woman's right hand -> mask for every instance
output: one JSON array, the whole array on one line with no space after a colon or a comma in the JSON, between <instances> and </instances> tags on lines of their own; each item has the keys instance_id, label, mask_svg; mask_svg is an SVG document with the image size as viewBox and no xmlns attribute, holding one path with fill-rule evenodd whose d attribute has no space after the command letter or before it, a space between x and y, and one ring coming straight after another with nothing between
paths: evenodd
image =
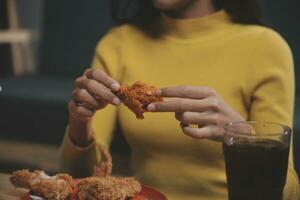
<instances>
[{"instance_id":1,"label":"woman's right hand","mask_svg":"<svg viewBox=\"0 0 300 200\"><path fill-rule=\"evenodd\" d=\"M105 108L109 103L113 105L119 105L121 102L119 98L112 91L118 91L120 87L119 83L100 69L87 69L83 75L75 80L75 88L72 93L72 98L68 104L69 114L69 135L75 145L82 146L86 146L92 141L93 135L91 127L91 119L96 111Z\"/></svg>"}]
</instances>

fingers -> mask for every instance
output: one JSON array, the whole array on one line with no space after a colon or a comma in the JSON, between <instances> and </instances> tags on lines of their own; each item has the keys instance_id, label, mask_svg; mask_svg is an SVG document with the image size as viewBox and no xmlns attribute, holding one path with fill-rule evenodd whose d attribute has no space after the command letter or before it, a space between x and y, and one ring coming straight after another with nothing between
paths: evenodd
<instances>
[{"instance_id":1,"label":"fingers","mask_svg":"<svg viewBox=\"0 0 300 200\"><path fill-rule=\"evenodd\" d=\"M214 137L214 128L210 126L205 126L201 128L197 128L191 127L185 124L181 123L181 128L184 133L189 136L195 139L207 139L213 137Z\"/></svg>"},{"instance_id":2,"label":"fingers","mask_svg":"<svg viewBox=\"0 0 300 200\"><path fill-rule=\"evenodd\" d=\"M110 103L114 105L119 105L121 102L118 97L111 92L110 89L105 86L101 83L95 80L82 77L79 78L75 80L75 87L82 89L84 89L90 93L93 97L104 101Z\"/></svg>"},{"instance_id":3,"label":"fingers","mask_svg":"<svg viewBox=\"0 0 300 200\"><path fill-rule=\"evenodd\" d=\"M120 86L118 82L104 72L103 70L99 69L95 70L91 69L89 69L85 71L85 76L89 79L95 80L98 81L108 88L114 91L118 91L120 88Z\"/></svg>"},{"instance_id":4,"label":"fingers","mask_svg":"<svg viewBox=\"0 0 300 200\"><path fill-rule=\"evenodd\" d=\"M198 126L202 126L210 124L211 125L218 125L218 121L217 117L218 115L214 113L200 112L202 113L196 112L184 112L182 113L177 113L175 114L175 118L179 121L184 124L197 124Z\"/></svg>"},{"instance_id":5,"label":"fingers","mask_svg":"<svg viewBox=\"0 0 300 200\"><path fill-rule=\"evenodd\" d=\"M108 75L102 70L98 69L94 70L95 69L87 69L82 76L76 79L74 84L75 88L72 94L72 99L69 103L69 111L71 115L78 119L85 120L93 116L96 111L105 107L109 103L114 105L118 105L121 103L120 99L111 91L116 91L120 89L119 83Z\"/></svg>"},{"instance_id":6,"label":"fingers","mask_svg":"<svg viewBox=\"0 0 300 200\"><path fill-rule=\"evenodd\" d=\"M153 112L177 112L182 113L188 111L195 112L199 112L210 111L210 110L214 111L218 110L219 106L219 103L217 99L211 99L209 98L196 100L194 99L174 98L170 99L169 99L162 102L152 103L148 105L147 110Z\"/></svg>"},{"instance_id":7,"label":"fingers","mask_svg":"<svg viewBox=\"0 0 300 200\"><path fill-rule=\"evenodd\" d=\"M78 106L75 102L75 100L71 100L69 103L69 110L74 117L80 119L84 118L88 119L92 117L93 116L95 112L92 110L82 106Z\"/></svg>"},{"instance_id":8,"label":"fingers","mask_svg":"<svg viewBox=\"0 0 300 200\"><path fill-rule=\"evenodd\" d=\"M103 108L106 104L106 103L98 101L86 90L84 89L75 89L72 94L73 98L76 101L74 102L79 102L83 105L82 106L92 110L95 110Z\"/></svg>"},{"instance_id":9,"label":"fingers","mask_svg":"<svg viewBox=\"0 0 300 200\"><path fill-rule=\"evenodd\" d=\"M216 94L216 92L212 89L207 87L203 87L185 86L178 86L176 87L170 87L162 88L161 91L161 96L168 97L190 98L193 99L203 99Z\"/></svg>"}]
</instances>

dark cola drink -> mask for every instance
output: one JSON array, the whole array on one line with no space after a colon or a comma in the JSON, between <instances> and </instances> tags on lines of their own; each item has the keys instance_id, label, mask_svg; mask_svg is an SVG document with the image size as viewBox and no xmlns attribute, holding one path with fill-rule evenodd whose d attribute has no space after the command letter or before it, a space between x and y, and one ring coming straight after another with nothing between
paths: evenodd
<instances>
[{"instance_id":1,"label":"dark cola drink","mask_svg":"<svg viewBox=\"0 0 300 200\"><path fill-rule=\"evenodd\" d=\"M243 142L236 144L229 145L225 143L223 145L226 167L226 171L228 186L228 200L282 200L283 190L286 180L288 163L289 147L279 142L271 140L261 140L263 141L247 142Z\"/></svg>"}]
</instances>

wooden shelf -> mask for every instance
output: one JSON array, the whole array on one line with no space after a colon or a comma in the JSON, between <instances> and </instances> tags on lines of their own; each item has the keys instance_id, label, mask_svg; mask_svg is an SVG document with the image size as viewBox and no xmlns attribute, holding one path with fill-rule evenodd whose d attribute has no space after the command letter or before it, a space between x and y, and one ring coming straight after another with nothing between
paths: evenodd
<instances>
[{"instance_id":1,"label":"wooden shelf","mask_svg":"<svg viewBox=\"0 0 300 200\"><path fill-rule=\"evenodd\" d=\"M10 30L6 31L0 31L0 43L19 43L30 42L32 38L30 31L26 30Z\"/></svg>"}]
</instances>

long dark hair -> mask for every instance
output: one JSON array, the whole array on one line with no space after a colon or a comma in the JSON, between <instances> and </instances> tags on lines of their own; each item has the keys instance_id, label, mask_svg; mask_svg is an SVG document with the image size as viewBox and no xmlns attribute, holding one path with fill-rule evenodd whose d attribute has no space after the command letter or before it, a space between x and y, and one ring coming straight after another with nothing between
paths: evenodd
<instances>
[{"instance_id":1,"label":"long dark hair","mask_svg":"<svg viewBox=\"0 0 300 200\"><path fill-rule=\"evenodd\" d=\"M118 24L122 24L126 23L135 25L142 30L152 36L159 36L163 31L160 26L160 11L155 8L151 0L110 0L110 8L111 14L113 18ZM264 25L262 18L261 11L257 0L213 0L214 5L217 10L223 9L230 15L231 19L234 23Z\"/></svg>"}]
</instances>

